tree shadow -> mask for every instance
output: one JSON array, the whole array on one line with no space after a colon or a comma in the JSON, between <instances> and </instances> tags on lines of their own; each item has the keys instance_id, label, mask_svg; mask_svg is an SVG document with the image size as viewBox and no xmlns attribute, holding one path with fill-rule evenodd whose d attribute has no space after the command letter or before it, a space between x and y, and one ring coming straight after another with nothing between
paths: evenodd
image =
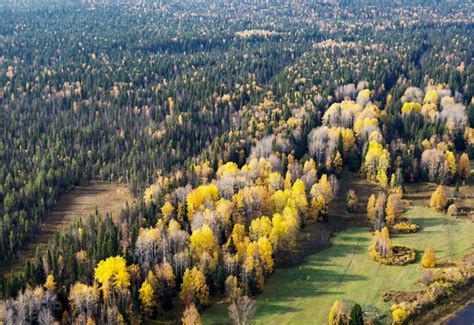
<instances>
[{"instance_id":1,"label":"tree shadow","mask_svg":"<svg viewBox=\"0 0 474 325\"><path fill-rule=\"evenodd\" d=\"M342 292L330 290L344 282L349 282L367 280L367 277L363 275L353 274L345 272L344 268L342 266L340 272L322 269L323 268L314 268L309 266L305 266L290 274L285 275L285 279L279 278L281 279L275 280L279 283L284 283L284 285L274 286L270 285L266 287L264 298L271 295L271 299L281 301L290 301L299 298L315 297L323 295L338 294Z\"/></svg>"},{"instance_id":2,"label":"tree shadow","mask_svg":"<svg viewBox=\"0 0 474 325\"><path fill-rule=\"evenodd\" d=\"M434 227L442 225L454 225L458 223L458 221L448 216L444 217L425 217L411 218L413 222L417 224L421 227L426 229L427 228Z\"/></svg>"}]
</instances>

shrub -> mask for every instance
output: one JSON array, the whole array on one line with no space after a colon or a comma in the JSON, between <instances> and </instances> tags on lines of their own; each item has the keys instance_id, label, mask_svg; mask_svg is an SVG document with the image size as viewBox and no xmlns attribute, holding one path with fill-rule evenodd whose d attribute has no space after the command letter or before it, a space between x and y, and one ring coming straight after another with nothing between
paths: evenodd
<instances>
[{"instance_id":1,"label":"shrub","mask_svg":"<svg viewBox=\"0 0 474 325\"><path fill-rule=\"evenodd\" d=\"M458 214L458 210L456 205L454 204L450 204L452 205L449 205L447 212L450 216L454 216Z\"/></svg>"},{"instance_id":2,"label":"shrub","mask_svg":"<svg viewBox=\"0 0 474 325\"><path fill-rule=\"evenodd\" d=\"M406 319L407 319L408 315L407 311L401 308L397 308L393 310L392 314L393 322L396 324L403 324Z\"/></svg>"},{"instance_id":3,"label":"shrub","mask_svg":"<svg viewBox=\"0 0 474 325\"><path fill-rule=\"evenodd\" d=\"M396 224L392 227L393 231L399 233L413 233L417 231L418 231L419 227L418 225L409 223L404 221Z\"/></svg>"},{"instance_id":4,"label":"shrub","mask_svg":"<svg viewBox=\"0 0 474 325\"><path fill-rule=\"evenodd\" d=\"M435 191L432 195L430 201L430 207L436 211L443 211L447 208L448 201L443 185L439 185Z\"/></svg>"},{"instance_id":5,"label":"shrub","mask_svg":"<svg viewBox=\"0 0 474 325\"><path fill-rule=\"evenodd\" d=\"M357 195L356 195L354 190L350 189L352 190L349 190L346 196L346 208L348 212L355 212L356 207L358 200Z\"/></svg>"},{"instance_id":6,"label":"shrub","mask_svg":"<svg viewBox=\"0 0 474 325\"><path fill-rule=\"evenodd\" d=\"M426 249L422 258L422 266L426 268L430 268L435 267L436 263L436 258L434 250L432 246L433 245L428 245Z\"/></svg>"},{"instance_id":7,"label":"shrub","mask_svg":"<svg viewBox=\"0 0 474 325\"><path fill-rule=\"evenodd\" d=\"M379 254L375 247L376 246L371 246L369 250L369 254L373 260L386 265L395 265L402 266L411 263L415 260L416 256L416 251L408 247L397 245L399 246L393 246L392 250L393 254L391 256L385 257Z\"/></svg>"}]
</instances>

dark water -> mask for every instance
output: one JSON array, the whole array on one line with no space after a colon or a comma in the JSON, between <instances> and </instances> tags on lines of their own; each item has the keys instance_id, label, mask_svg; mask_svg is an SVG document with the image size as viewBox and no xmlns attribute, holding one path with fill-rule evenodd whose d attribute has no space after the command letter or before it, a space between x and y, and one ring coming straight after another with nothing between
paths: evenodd
<instances>
[{"instance_id":1,"label":"dark water","mask_svg":"<svg viewBox=\"0 0 474 325\"><path fill-rule=\"evenodd\" d=\"M453 318L452 319L448 321L447 325L474 325L474 303L471 303L468 305Z\"/></svg>"}]
</instances>

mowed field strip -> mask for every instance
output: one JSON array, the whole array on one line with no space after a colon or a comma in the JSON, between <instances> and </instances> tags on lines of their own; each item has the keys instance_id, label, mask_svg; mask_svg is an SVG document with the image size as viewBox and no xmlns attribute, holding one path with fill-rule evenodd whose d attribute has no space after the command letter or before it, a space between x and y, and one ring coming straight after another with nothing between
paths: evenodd
<instances>
[{"instance_id":1,"label":"mowed field strip","mask_svg":"<svg viewBox=\"0 0 474 325\"><path fill-rule=\"evenodd\" d=\"M474 239L474 223L466 218L456 218L434 212L426 207L411 205L403 215L421 226L420 232L412 234L392 235L392 242L412 247L418 252L415 263L402 267L381 265L371 260L368 254L368 248L374 238L367 228L359 227L339 232L332 238L330 247L312 255L301 265L286 269L277 269L268 281L263 293L257 297L257 312L255 320L257 324L325 324L332 304L337 299L352 300L362 305L373 304L383 311L388 312L391 304L380 301L382 292L392 290L409 290L414 291L420 289L412 282L421 275L420 259L427 245L432 243L439 261L460 258L473 251ZM214 305L203 312L203 323L208 324L225 322L227 318L227 304L221 303Z\"/></svg>"},{"instance_id":2,"label":"mowed field strip","mask_svg":"<svg viewBox=\"0 0 474 325\"><path fill-rule=\"evenodd\" d=\"M79 186L60 196L53 210L44 218L39 234L29 241L25 247L21 252L21 258L15 259L8 263L4 263L0 268L0 272L10 273L16 271L22 270L23 262L28 259L33 258L37 247L46 245L55 232L64 228L70 223L82 219L84 222L90 215L95 213L96 208L103 217L107 211L113 215L111 216L115 219L127 202L131 204L133 199L127 186L122 184L114 183L100 183L94 184Z\"/></svg>"}]
</instances>

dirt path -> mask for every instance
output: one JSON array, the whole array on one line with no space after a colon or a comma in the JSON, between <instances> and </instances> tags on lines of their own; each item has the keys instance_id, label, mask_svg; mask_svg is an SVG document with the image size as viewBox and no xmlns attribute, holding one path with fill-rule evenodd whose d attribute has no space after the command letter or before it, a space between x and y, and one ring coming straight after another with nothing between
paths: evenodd
<instances>
[{"instance_id":1,"label":"dirt path","mask_svg":"<svg viewBox=\"0 0 474 325\"><path fill-rule=\"evenodd\" d=\"M131 204L133 199L126 185L115 183L104 183L79 186L61 196L58 200L54 209L48 214L40 228L40 233L27 243L25 247L21 252L19 258L7 262L0 265L0 272L6 274L21 270L25 260L33 258L37 247L39 246L44 247L55 232L64 228L71 222L76 221L80 218L85 221L91 214L95 213L96 207L103 216L107 210L111 213L113 218L116 218L122 208L127 202Z\"/></svg>"}]
</instances>

